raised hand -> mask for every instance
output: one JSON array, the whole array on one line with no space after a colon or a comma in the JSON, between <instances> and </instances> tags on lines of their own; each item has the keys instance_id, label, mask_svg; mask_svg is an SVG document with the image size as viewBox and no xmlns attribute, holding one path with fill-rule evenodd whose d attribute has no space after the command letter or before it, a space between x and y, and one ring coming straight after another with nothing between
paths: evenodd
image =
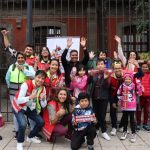
<instances>
[{"instance_id":1,"label":"raised hand","mask_svg":"<svg viewBox=\"0 0 150 150\"><path fill-rule=\"evenodd\" d=\"M81 39L80 43L82 47L85 47L86 45L86 41L88 40L84 37L81 37Z\"/></svg>"},{"instance_id":2,"label":"raised hand","mask_svg":"<svg viewBox=\"0 0 150 150\"><path fill-rule=\"evenodd\" d=\"M89 59L91 59L92 60L95 56L94 52L92 51L90 52L89 53Z\"/></svg>"},{"instance_id":3,"label":"raised hand","mask_svg":"<svg viewBox=\"0 0 150 150\"><path fill-rule=\"evenodd\" d=\"M118 44L121 44L121 38L118 36L116 34L114 38Z\"/></svg>"},{"instance_id":4,"label":"raised hand","mask_svg":"<svg viewBox=\"0 0 150 150\"><path fill-rule=\"evenodd\" d=\"M9 31L5 30L1 30L1 32L3 35L4 36L8 35Z\"/></svg>"},{"instance_id":5,"label":"raised hand","mask_svg":"<svg viewBox=\"0 0 150 150\"><path fill-rule=\"evenodd\" d=\"M70 48L72 46L73 42L72 43L72 38L71 37L67 39L67 48Z\"/></svg>"},{"instance_id":6,"label":"raised hand","mask_svg":"<svg viewBox=\"0 0 150 150\"><path fill-rule=\"evenodd\" d=\"M118 57L118 55L116 51L114 51L114 58L117 59Z\"/></svg>"}]
</instances>

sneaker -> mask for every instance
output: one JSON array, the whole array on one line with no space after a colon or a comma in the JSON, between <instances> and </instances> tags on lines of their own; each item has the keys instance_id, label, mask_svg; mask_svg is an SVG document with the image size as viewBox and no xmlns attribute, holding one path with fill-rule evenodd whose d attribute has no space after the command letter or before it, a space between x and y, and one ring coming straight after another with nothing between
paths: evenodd
<instances>
[{"instance_id":1,"label":"sneaker","mask_svg":"<svg viewBox=\"0 0 150 150\"><path fill-rule=\"evenodd\" d=\"M23 143L17 143L17 150L23 150Z\"/></svg>"},{"instance_id":2,"label":"sneaker","mask_svg":"<svg viewBox=\"0 0 150 150\"><path fill-rule=\"evenodd\" d=\"M118 133L119 132L123 133L124 131L123 132L123 127L121 127L118 129ZM129 130L127 128L127 134L129 134Z\"/></svg>"},{"instance_id":3,"label":"sneaker","mask_svg":"<svg viewBox=\"0 0 150 150\"><path fill-rule=\"evenodd\" d=\"M109 141L111 139L107 133L105 131L103 134L102 132L102 137L105 139Z\"/></svg>"},{"instance_id":4,"label":"sneaker","mask_svg":"<svg viewBox=\"0 0 150 150\"><path fill-rule=\"evenodd\" d=\"M118 133L119 132L123 133L123 127L121 127L118 129Z\"/></svg>"},{"instance_id":5,"label":"sneaker","mask_svg":"<svg viewBox=\"0 0 150 150\"><path fill-rule=\"evenodd\" d=\"M43 138L41 134L40 136L39 132L36 136L37 138L42 139Z\"/></svg>"},{"instance_id":6,"label":"sneaker","mask_svg":"<svg viewBox=\"0 0 150 150\"><path fill-rule=\"evenodd\" d=\"M136 131L139 131L141 129L141 125L136 125Z\"/></svg>"},{"instance_id":7,"label":"sneaker","mask_svg":"<svg viewBox=\"0 0 150 150\"><path fill-rule=\"evenodd\" d=\"M150 127L147 125L143 125L143 129L146 131L150 131Z\"/></svg>"},{"instance_id":8,"label":"sneaker","mask_svg":"<svg viewBox=\"0 0 150 150\"><path fill-rule=\"evenodd\" d=\"M113 136L115 136L117 131L116 128L112 128L111 132L109 133Z\"/></svg>"},{"instance_id":9,"label":"sneaker","mask_svg":"<svg viewBox=\"0 0 150 150\"><path fill-rule=\"evenodd\" d=\"M131 138L130 139L131 143L135 143L136 141L136 134L131 134Z\"/></svg>"},{"instance_id":10,"label":"sneaker","mask_svg":"<svg viewBox=\"0 0 150 150\"><path fill-rule=\"evenodd\" d=\"M127 132L123 132L122 136L121 136L120 140L125 140L127 136Z\"/></svg>"},{"instance_id":11,"label":"sneaker","mask_svg":"<svg viewBox=\"0 0 150 150\"><path fill-rule=\"evenodd\" d=\"M93 145L88 145L87 148L89 150L94 150L94 149Z\"/></svg>"},{"instance_id":12,"label":"sneaker","mask_svg":"<svg viewBox=\"0 0 150 150\"><path fill-rule=\"evenodd\" d=\"M41 143L41 139L40 141L37 137L33 137L31 138L27 137L27 142L28 142L32 143L30 142L38 144Z\"/></svg>"}]
</instances>

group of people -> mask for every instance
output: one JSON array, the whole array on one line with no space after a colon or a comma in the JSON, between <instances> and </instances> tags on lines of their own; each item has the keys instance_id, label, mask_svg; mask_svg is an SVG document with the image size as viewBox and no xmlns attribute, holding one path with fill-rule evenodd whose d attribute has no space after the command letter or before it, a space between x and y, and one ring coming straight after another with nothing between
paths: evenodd
<instances>
[{"instance_id":1,"label":"group of people","mask_svg":"<svg viewBox=\"0 0 150 150\"><path fill-rule=\"evenodd\" d=\"M78 150L85 141L87 142L87 148L90 150L94 150L94 139L100 128L101 130L101 136L108 141L112 139L107 132L106 123L106 116L108 104L110 104L110 113L112 128L110 133L113 137L117 134L117 129L123 132L120 138L122 140L126 140L128 133L128 118L130 118L131 130L130 142L136 142L136 131L143 129L150 131L148 123L148 113L150 98L150 77L149 62L143 61L140 65L138 62L138 54L134 51L130 51L127 60L122 50L120 37L115 36L115 41L117 42L118 48L116 52L114 52L114 58L111 59L107 57L107 53L103 51L99 51L99 55L95 55L93 51L89 52L86 47L87 42L86 38L82 37L80 43L84 56L82 61L78 61L78 50L71 50L69 55L71 60L66 59L67 54L73 43L71 38L68 38L66 42L66 48L59 59L57 57L57 50L52 51L51 54L47 47L42 47L40 54L35 55L32 45L26 45L24 52L19 52L13 49L8 39L8 31L4 30L1 31L4 40L5 50L8 50L12 55L16 57L16 62L9 67L5 78L9 90L9 94L12 107L14 124L16 133L17 145L17 150L23 150L23 145L25 137L25 132L27 124L30 126L31 130L26 140L29 142L37 143L41 143L41 131L46 140L51 142L54 141L56 137L63 136L66 138L71 140L71 150ZM119 106L122 112L122 118L118 127L117 112ZM144 110L144 120L142 124L141 117L142 110ZM64 67L64 72L60 70L60 65Z\"/></svg>"}]
</instances>

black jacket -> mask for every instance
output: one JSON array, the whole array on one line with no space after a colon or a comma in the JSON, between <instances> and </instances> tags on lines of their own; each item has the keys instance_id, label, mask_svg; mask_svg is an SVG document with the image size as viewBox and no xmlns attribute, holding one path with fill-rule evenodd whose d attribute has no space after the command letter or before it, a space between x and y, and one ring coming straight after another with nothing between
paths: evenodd
<instances>
[{"instance_id":1,"label":"black jacket","mask_svg":"<svg viewBox=\"0 0 150 150\"><path fill-rule=\"evenodd\" d=\"M70 61L67 61L66 56L68 52L68 49L65 49L61 57L62 64L64 68L65 72L65 82L67 87L71 86L70 85L71 79L70 78L70 74L73 67L79 68L77 67L81 64L82 64L86 66L88 61L89 61L89 54L87 50L84 50L84 57L82 61L77 61L77 63L74 63Z\"/></svg>"}]
</instances>

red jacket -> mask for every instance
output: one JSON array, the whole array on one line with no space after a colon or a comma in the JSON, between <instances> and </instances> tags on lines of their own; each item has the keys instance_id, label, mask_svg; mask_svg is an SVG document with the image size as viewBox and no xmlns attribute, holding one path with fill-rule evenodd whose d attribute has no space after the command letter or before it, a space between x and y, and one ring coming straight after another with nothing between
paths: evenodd
<instances>
[{"instance_id":1,"label":"red jacket","mask_svg":"<svg viewBox=\"0 0 150 150\"><path fill-rule=\"evenodd\" d=\"M47 109L45 109L43 113L44 126L43 127L42 131L46 138L46 139L50 139L54 128L56 125L57 124L51 124L50 117L50 115ZM59 103L58 103L54 100L50 101L49 101L48 105L52 105L55 109L57 113L58 112L60 108L61 107Z\"/></svg>"},{"instance_id":2,"label":"red jacket","mask_svg":"<svg viewBox=\"0 0 150 150\"><path fill-rule=\"evenodd\" d=\"M26 103L21 104L17 104L17 101L20 90L16 93L16 94L13 100L12 101L12 106L15 112L19 112L21 109L22 108L27 105L26 104ZM32 91L35 89L35 85L33 84L32 80L28 80L26 81L28 88L26 95L27 96L31 95ZM39 92L42 93L44 89L44 86L42 86L42 90Z\"/></svg>"},{"instance_id":3,"label":"red jacket","mask_svg":"<svg viewBox=\"0 0 150 150\"><path fill-rule=\"evenodd\" d=\"M31 66L34 67L35 61L36 60L35 56L31 55L33 56L27 57L26 58L26 63Z\"/></svg>"},{"instance_id":4,"label":"red jacket","mask_svg":"<svg viewBox=\"0 0 150 150\"><path fill-rule=\"evenodd\" d=\"M50 62L48 61L46 64L43 60L39 62L38 63L38 70L42 70L47 71L48 70L50 66Z\"/></svg>"},{"instance_id":5,"label":"red jacket","mask_svg":"<svg viewBox=\"0 0 150 150\"><path fill-rule=\"evenodd\" d=\"M150 72L146 73L144 73L144 76L142 78L142 84L144 88L144 91L143 96L150 97Z\"/></svg>"}]
</instances>

